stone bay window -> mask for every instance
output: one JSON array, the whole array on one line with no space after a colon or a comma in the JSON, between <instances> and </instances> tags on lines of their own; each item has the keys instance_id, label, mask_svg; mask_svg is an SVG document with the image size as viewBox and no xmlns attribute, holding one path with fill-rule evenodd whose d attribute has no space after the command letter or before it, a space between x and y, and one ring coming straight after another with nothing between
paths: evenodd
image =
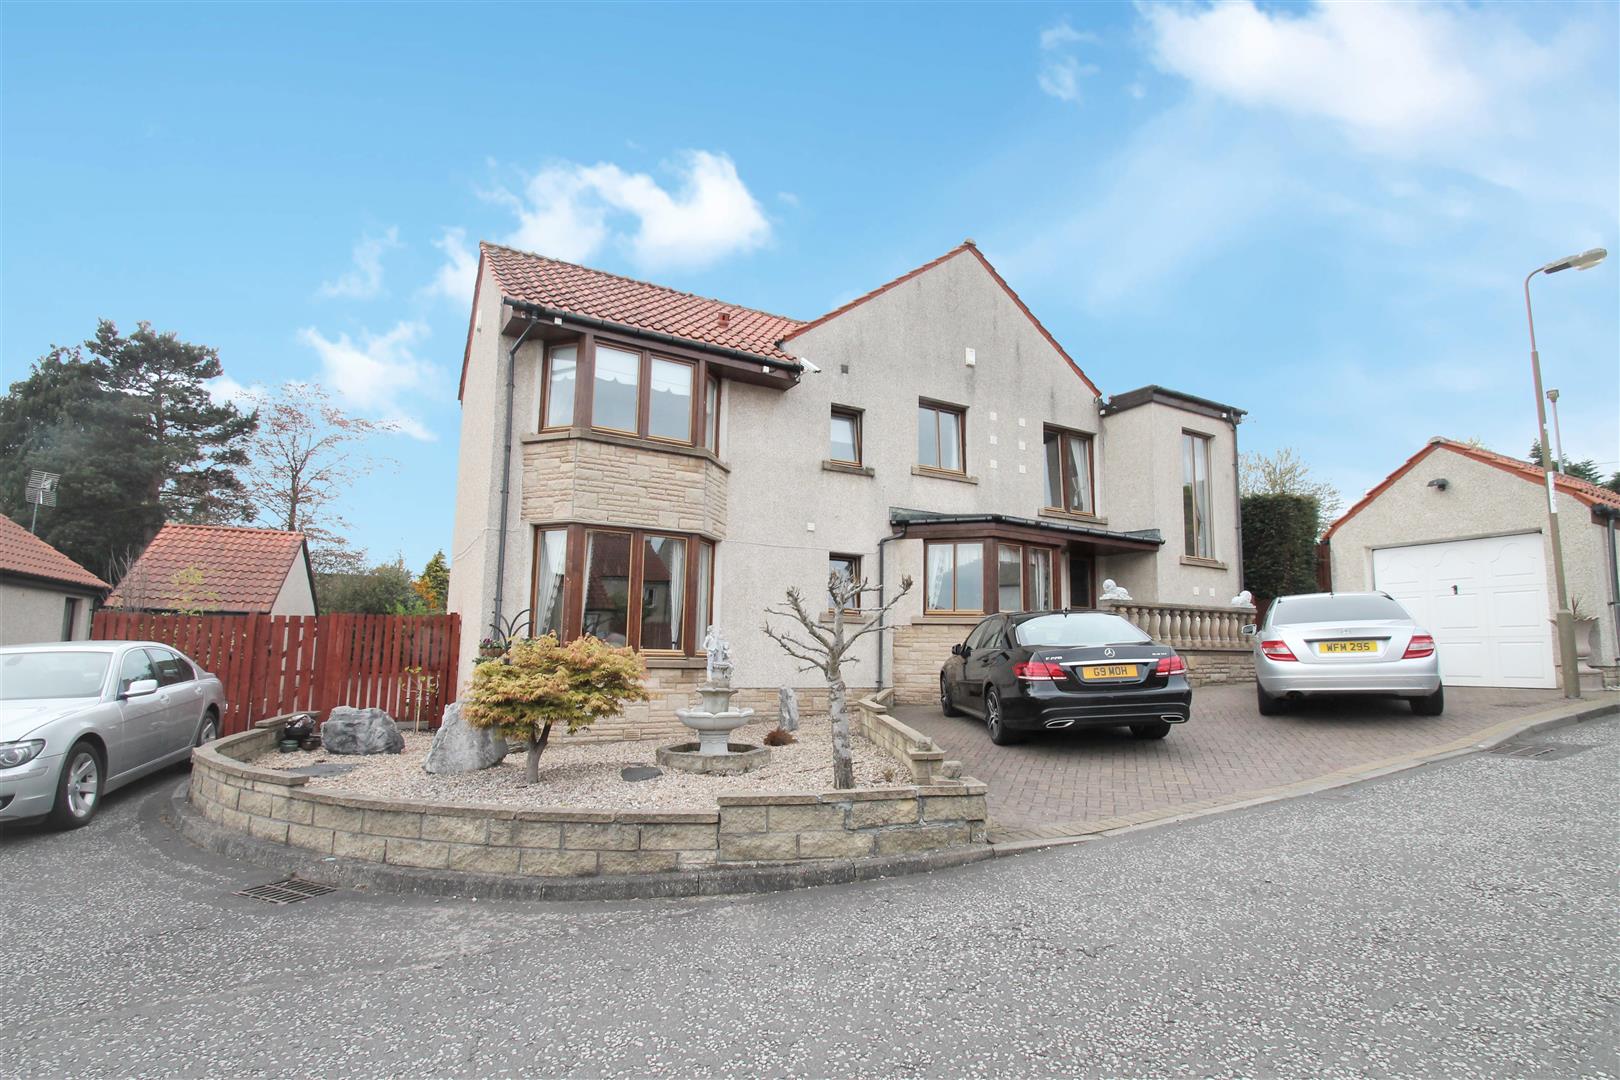
<instances>
[{"instance_id":1,"label":"stone bay window","mask_svg":"<svg viewBox=\"0 0 1620 1080\"><path fill-rule=\"evenodd\" d=\"M715 542L703 536L665 531L572 524L536 528L532 607L534 635L552 632L565 640L585 634L654 655L699 656L705 626L712 620Z\"/></svg>"}]
</instances>

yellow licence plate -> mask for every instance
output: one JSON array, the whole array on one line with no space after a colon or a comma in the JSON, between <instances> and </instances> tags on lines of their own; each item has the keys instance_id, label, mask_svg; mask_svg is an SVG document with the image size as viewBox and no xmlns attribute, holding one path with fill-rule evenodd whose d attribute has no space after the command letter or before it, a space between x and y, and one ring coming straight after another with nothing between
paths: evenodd
<instances>
[{"instance_id":1,"label":"yellow licence plate","mask_svg":"<svg viewBox=\"0 0 1620 1080\"><path fill-rule=\"evenodd\" d=\"M1376 642L1368 640L1360 641L1326 641L1317 643L1318 654L1345 654L1370 653L1378 651Z\"/></svg>"},{"instance_id":2,"label":"yellow licence plate","mask_svg":"<svg viewBox=\"0 0 1620 1080\"><path fill-rule=\"evenodd\" d=\"M1133 664L1113 664L1111 665L1089 665L1082 667L1082 678L1087 680L1131 679L1137 677L1137 666Z\"/></svg>"}]
</instances>

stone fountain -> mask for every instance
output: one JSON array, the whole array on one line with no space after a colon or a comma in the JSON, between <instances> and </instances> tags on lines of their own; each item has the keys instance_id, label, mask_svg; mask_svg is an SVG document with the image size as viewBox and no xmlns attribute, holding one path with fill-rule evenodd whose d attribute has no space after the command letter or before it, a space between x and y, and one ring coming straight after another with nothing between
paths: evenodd
<instances>
[{"instance_id":1,"label":"stone fountain","mask_svg":"<svg viewBox=\"0 0 1620 1080\"><path fill-rule=\"evenodd\" d=\"M769 748L730 741L730 733L748 722L754 713L754 709L733 707L731 699L738 691L731 687L732 664L728 644L716 625L707 628L704 644L707 654L705 683L697 688L700 705L676 710L677 718L698 734L699 742L660 747L656 753L659 764L682 771L709 773L740 773L762 766L769 758Z\"/></svg>"}]
</instances>

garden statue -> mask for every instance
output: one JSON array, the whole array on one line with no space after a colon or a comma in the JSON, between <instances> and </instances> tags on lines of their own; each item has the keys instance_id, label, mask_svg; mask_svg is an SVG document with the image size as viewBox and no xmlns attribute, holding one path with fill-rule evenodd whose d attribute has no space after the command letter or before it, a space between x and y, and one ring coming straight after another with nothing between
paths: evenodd
<instances>
[{"instance_id":1,"label":"garden statue","mask_svg":"<svg viewBox=\"0 0 1620 1080\"><path fill-rule=\"evenodd\" d=\"M729 645L717 625L711 624L707 628L703 644L707 654L706 667L706 676L708 684L712 686L729 686L733 664L730 657Z\"/></svg>"},{"instance_id":2,"label":"garden statue","mask_svg":"<svg viewBox=\"0 0 1620 1080\"><path fill-rule=\"evenodd\" d=\"M1253 600L1251 591L1245 589L1232 599L1231 605L1235 607L1254 607Z\"/></svg>"},{"instance_id":3,"label":"garden statue","mask_svg":"<svg viewBox=\"0 0 1620 1080\"><path fill-rule=\"evenodd\" d=\"M1112 579L1104 579L1100 600L1111 601L1128 601L1132 599L1130 593L1122 586L1118 584Z\"/></svg>"}]
</instances>

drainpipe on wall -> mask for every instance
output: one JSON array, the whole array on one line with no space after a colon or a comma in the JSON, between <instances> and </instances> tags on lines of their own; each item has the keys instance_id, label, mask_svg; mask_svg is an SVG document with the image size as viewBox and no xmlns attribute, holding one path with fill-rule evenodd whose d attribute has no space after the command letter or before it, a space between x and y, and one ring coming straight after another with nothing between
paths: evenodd
<instances>
[{"instance_id":1,"label":"drainpipe on wall","mask_svg":"<svg viewBox=\"0 0 1620 1080\"><path fill-rule=\"evenodd\" d=\"M1239 594L1246 587L1244 581L1242 516L1241 503L1241 473L1237 439L1238 417L1232 417L1232 433L1234 452L1234 492L1236 508L1235 518L1236 526L1235 562L1237 569Z\"/></svg>"},{"instance_id":2,"label":"drainpipe on wall","mask_svg":"<svg viewBox=\"0 0 1620 1080\"><path fill-rule=\"evenodd\" d=\"M1615 665L1620 665L1620 559L1617 559L1616 520L1620 515L1620 510L1603 506L1599 511L1605 518L1608 552L1607 567L1610 589L1609 607L1611 619L1610 657Z\"/></svg>"},{"instance_id":3,"label":"drainpipe on wall","mask_svg":"<svg viewBox=\"0 0 1620 1080\"><path fill-rule=\"evenodd\" d=\"M890 533L878 542L878 607L882 607L888 597L883 590L883 573L885 569L883 562L883 546L889 542L906 536L906 533ZM878 630L878 690L883 690L888 683L883 682L883 630ZM888 619L888 615L883 615L883 619ZM884 624L879 620L878 627Z\"/></svg>"},{"instance_id":4,"label":"drainpipe on wall","mask_svg":"<svg viewBox=\"0 0 1620 1080\"><path fill-rule=\"evenodd\" d=\"M530 321L508 352L505 388L505 409L500 497L496 577L491 626L491 637L499 637L502 626L504 589L504 570L506 557L515 392L515 360L517 351L523 344L536 324Z\"/></svg>"}]
</instances>

